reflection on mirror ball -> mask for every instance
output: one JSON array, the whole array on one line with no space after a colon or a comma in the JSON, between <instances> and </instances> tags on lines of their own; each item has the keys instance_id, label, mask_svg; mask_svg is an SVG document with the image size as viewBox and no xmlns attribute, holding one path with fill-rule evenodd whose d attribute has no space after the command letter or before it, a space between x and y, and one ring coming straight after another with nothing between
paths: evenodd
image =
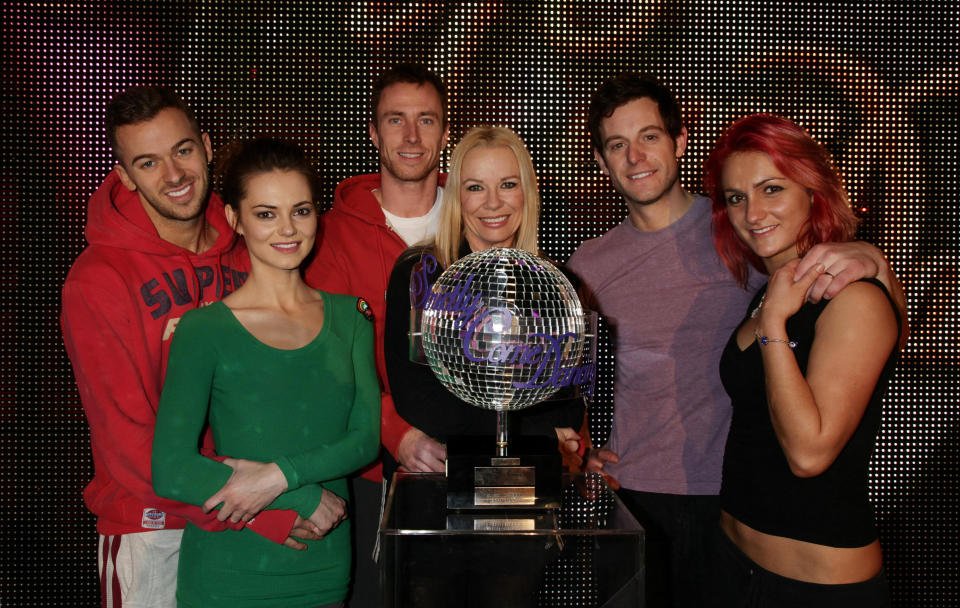
<instances>
[{"instance_id":1,"label":"reflection on mirror ball","mask_svg":"<svg viewBox=\"0 0 960 608\"><path fill-rule=\"evenodd\" d=\"M424 353L432 369L445 387L463 400L478 407L502 411L522 409L546 399L562 387L582 383L593 373L593 365L579 367L585 344L585 325L583 311L575 290L565 276L549 262L522 250L495 248L470 254L450 266L436 279L423 311L422 328Z\"/></svg>"}]
</instances>

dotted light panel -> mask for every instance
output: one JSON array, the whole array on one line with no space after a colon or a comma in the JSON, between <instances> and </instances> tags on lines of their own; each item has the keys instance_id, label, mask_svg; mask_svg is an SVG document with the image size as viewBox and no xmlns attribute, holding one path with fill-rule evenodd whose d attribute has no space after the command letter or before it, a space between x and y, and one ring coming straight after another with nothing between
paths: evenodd
<instances>
[{"instance_id":1,"label":"dotted light panel","mask_svg":"<svg viewBox=\"0 0 960 608\"><path fill-rule=\"evenodd\" d=\"M81 493L92 474L87 427L58 329L59 291L69 266L82 248L86 200L113 165L101 128L105 104L114 93L136 83L172 84L194 105L216 148L236 138L270 133L299 141L320 170L327 205L340 179L377 170L376 154L366 135L368 93L374 76L397 61L419 60L437 71L450 84L451 148L467 129L482 122L512 126L526 140L538 171L543 199L541 247L561 262L583 241L598 236L623 219L625 209L591 158L584 119L588 97L603 79L625 69L655 72L679 93L691 139L681 163L685 187L701 191L700 167L716 136L731 119L760 110L786 114L805 126L834 153L862 221L861 237L883 248L906 287L913 333L886 401L883 426L871 470L871 490L895 601L900 606L960 605L960 471L960 377L960 295L958 247L960 219L955 191L960 175L960 8L955 1L845 2L542 0L535 2L196 2L8 2L3 4L4 149L0 241L9 264L0 269L3 380L0 384L0 468L4 494L0 533L0 604L12 606L97 606L95 519L84 509ZM612 416L609 352L590 419L595 441L605 441Z\"/></svg>"}]
</instances>

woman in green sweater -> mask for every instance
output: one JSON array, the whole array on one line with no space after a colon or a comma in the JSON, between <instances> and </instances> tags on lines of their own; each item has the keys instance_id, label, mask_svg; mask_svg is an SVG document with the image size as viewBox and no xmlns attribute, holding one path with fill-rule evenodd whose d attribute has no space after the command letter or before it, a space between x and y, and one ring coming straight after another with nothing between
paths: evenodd
<instances>
[{"instance_id":1,"label":"woman in green sweater","mask_svg":"<svg viewBox=\"0 0 960 608\"><path fill-rule=\"evenodd\" d=\"M243 142L226 171L223 194L228 221L244 239L250 258L250 273L244 285L218 303L185 314L176 331L157 419L153 453L153 480L157 495L220 510L220 520L248 521L264 508L293 509L303 518L322 523L312 529L324 536L318 540L305 540L306 551L297 551L269 541L245 529L211 533L189 524L183 537L178 575L177 602L182 606L258 606L313 607L340 604L346 595L351 557L349 522L339 525L347 492L345 476L375 459L379 443L379 391L373 359L373 327L362 299L313 291L301 279L300 264L313 248L317 225L315 176L298 147L272 138ZM196 446L208 422L218 453L232 456L223 463L203 456Z\"/></svg>"}]
</instances>

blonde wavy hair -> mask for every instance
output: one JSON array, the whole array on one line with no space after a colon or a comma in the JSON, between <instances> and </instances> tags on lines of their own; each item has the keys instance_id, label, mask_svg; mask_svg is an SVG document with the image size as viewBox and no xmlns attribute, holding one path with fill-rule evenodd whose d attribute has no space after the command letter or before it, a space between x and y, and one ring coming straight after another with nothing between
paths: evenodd
<instances>
[{"instance_id":1,"label":"blonde wavy hair","mask_svg":"<svg viewBox=\"0 0 960 608\"><path fill-rule=\"evenodd\" d=\"M445 268L458 259L464 231L460 197L461 169L464 159L469 152L480 147L505 147L511 150L516 157L520 172L520 180L524 201L521 222L515 237L513 247L524 250L535 255L539 255L537 239L540 201L536 175L530 155L524 143L513 130L503 127L479 126L470 130L459 143L452 154L443 196L441 214L435 242L435 252Z\"/></svg>"}]
</instances>

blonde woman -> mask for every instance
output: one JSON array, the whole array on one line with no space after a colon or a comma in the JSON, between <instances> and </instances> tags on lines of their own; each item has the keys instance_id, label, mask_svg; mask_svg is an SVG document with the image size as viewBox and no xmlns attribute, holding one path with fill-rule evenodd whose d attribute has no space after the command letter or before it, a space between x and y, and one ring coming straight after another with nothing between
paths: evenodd
<instances>
[{"instance_id":1,"label":"blonde woman","mask_svg":"<svg viewBox=\"0 0 960 608\"><path fill-rule=\"evenodd\" d=\"M443 387L428 367L410 361L407 334L409 327L411 273L426 252L438 262L427 270L426 282L432 282L449 265L470 253L496 247L513 247L538 255L537 234L540 202L536 176L530 156L522 140L510 128L482 126L469 130L453 152L443 198L440 223L435 242L409 250L399 258L392 272L388 288L384 347L389 383L398 414L433 439L418 457L416 470L442 472L446 455L444 442L451 435L494 435L496 412L475 407L459 399ZM583 419L583 405L581 400L562 400L537 405L511 414L511 431L520 434L536 434L562 438L565 450L576 451L577 445L576 432ZM388 479L392 472L385 462L385 475Z\"/></svg>"}]
</instances>

